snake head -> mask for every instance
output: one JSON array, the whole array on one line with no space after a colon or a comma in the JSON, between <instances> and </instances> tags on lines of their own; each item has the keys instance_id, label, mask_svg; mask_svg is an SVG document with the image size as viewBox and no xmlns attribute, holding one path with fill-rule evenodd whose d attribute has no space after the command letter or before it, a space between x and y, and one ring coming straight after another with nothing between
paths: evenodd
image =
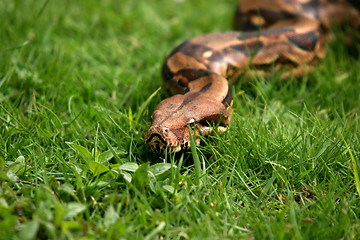
<instances>
[{"instance_id":1,"label":"snake head","mask_svg":"<svg viewBox=\"0 0 360 240\"><path fill-rule=\"evenodd\" d=\"M152 125L145 136L145 143L150 150L154 152L163 152L167 149L172 152L177 152L190 147L190 138L188 125L195 130L195 135L194 139L196 144L200 144L199 134L206 135L212 132L212 124L221 121L218 130L220 131L224 131L225 127L229 120L228 108L222 103L209 98L198 95L190 94L186 94L184 95L175 95L162 101L155 110L152 116Z\"/></svg>"}]
</instances>

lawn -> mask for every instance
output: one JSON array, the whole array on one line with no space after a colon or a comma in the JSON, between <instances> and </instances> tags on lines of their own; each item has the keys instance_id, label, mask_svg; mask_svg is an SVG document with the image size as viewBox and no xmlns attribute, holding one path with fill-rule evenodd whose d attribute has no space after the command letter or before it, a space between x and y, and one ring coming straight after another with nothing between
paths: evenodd
<instances>
[{"instance_id":1,"label":"lawn","mask_svg":"<svg viewBox=\"0 0 360 240\"><path fill-rule=\"evenodd\" d=\"M145 133L150 126L150 115L160 101L167 96L162 86L160 71L165 56L177 45L188 38L205 33L230 30L236 0L219 1L209 0L188 1L182 0L64 1L44 0L5 0L0 2L0 123L0 239L242 239L360 239L360 186L358 173L360 164L360 61L357 57L358 41L349 48L345 44L347 35L337 30L333 41L327 45L327 56L314 71L298 79L281 80L276 73L269 79L259 78L249 83L240 81L232 87L235 94L232 121L226 133L214 134L203 140L201 145L186 153L158 155L147 152L143 141Z\"/></svg>"}]
</instances>

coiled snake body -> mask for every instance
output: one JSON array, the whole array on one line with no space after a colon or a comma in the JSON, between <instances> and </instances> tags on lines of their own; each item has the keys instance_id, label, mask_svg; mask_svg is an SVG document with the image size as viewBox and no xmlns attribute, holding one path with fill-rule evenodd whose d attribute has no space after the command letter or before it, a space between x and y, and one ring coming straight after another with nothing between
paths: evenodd
<instances>
[{"instance_id":1,"label":"coiled snake body","mask_svg":"<svg viewBox=\"0 0 360 240\"><path fill-rule=\"evenodd\" d=\"M162 101L157 107L152 115L152 125L145 136L145 143L151 151L163 151L167 148L171 151L178 151L189 147L190 139L188 125L194 125L196 133L206 135L212 131L212 125L216 123L220 131L224 131L231 118L230 109L232 102L232 94L228 83L236 80L241 76L246 78L252 75L269 75L271 71L282 69L282 79L291 75L298 76L308 71L325 56L324 45L331 24L335 22L340 24L347 22L355 28L360 28L360 2L353 0L242 0L236 11L234 24L237 31L202 35L186 41L174 49L165 60L162 71L165 86L169 89L173 96ZM196 139L197 145L200 140Z\"/></svg>"}]
</instances>

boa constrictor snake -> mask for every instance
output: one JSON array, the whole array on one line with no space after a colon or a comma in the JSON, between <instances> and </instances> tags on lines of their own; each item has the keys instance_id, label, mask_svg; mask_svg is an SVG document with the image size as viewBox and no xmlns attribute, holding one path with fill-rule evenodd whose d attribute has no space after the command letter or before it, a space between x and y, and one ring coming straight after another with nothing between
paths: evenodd
<instances>
[{"instance_id":1,"label":"boa constrictor snake","mask_svg":"<svg viewBox=\"0 0 360 240\"><path fill-rule=\"evenodd\" d=\"M212 126L217 123L219 131L224 131L230 120L231 116L232 94L229 83L236 80L240 77L248 78L254 75L268 76L272 71L282 69L281 77L298 76L307 72L325 56L324 44L329 32L330 25L334 23L341 24L346 22L356 29L360 27L360 0L242 0L238 6L235 16L234 26L237 31L207 34L196 37L186 41L174 49L166 59L163 65L162 72L165 86L169 89L173 96L162 101L152 114L152 125L145 136L145 142L150 151L159 152L167 150L175 152L188 148L190 144L189 126L190 124L197 134L207 135L213 130ZM200 141L199 137L195 138L197 145Z\"/></svg>"}]
</instances>

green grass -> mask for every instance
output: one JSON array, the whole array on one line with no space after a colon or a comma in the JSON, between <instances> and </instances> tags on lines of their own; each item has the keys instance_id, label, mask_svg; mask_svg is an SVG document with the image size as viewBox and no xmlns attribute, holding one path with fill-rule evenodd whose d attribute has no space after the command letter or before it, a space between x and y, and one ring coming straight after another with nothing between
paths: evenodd
<instances>
[{"instance_id":1,"label":"green grass","mask_svg":"<svg viewBox=\"0 0 360 240\"><path fill-rule=\"evenodd\" d=\"M359 124L360 98L359 92L360 62L344 45L346 34L337 33L334 42L327 46L327 58L313 72L298 80L281 81L278 76L233 86L235 92L245 91L234 99L233 118L227 132L204 139L202 145L183 155L154 155L146 151L143 141L144 134L150 125L150 114L165 95L163 90L148 99L161 85L160 69L164 58L176 45L193 36L209 32L230 30L236 0L220 1L190 1L148 0L102 1L6 0L0 3L0 111L0 239L240 239L360 239L360 210L359 185L360 128Z\"/></svg>"}]
</instances>

